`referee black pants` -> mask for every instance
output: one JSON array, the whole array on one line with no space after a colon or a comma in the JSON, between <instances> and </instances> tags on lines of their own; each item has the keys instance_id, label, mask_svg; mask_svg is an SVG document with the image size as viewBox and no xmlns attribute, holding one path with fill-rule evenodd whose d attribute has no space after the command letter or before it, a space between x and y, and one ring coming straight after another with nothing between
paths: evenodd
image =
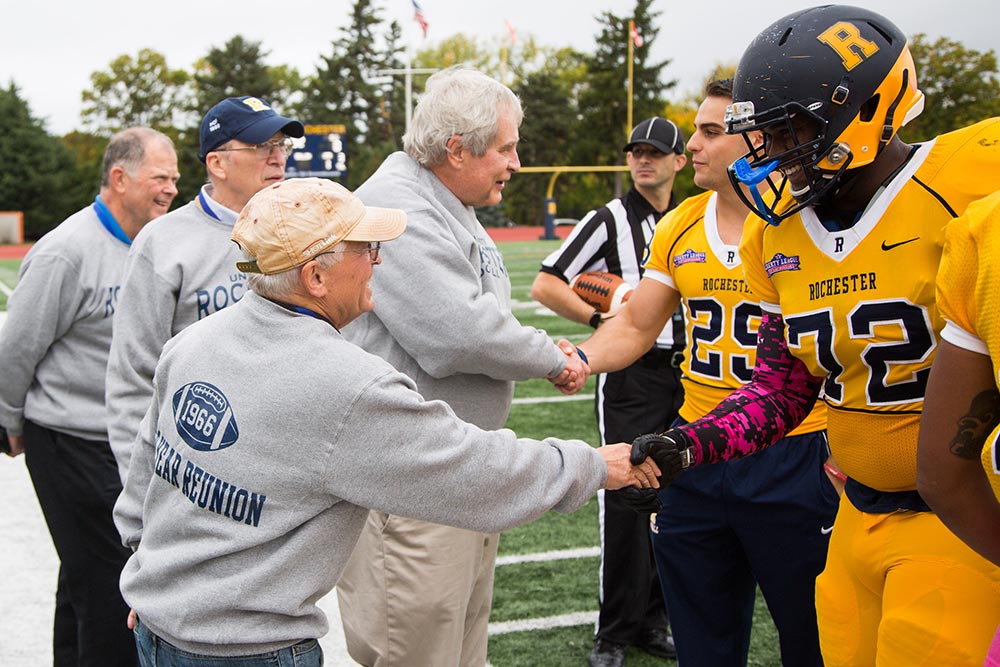
<instances>
[{"instance_id":1,"label":"referee black pants","mask_svg":"<svg viewBox=\"0 0 1000 667\"><path fill-rule=\"evenodd\" d=\"M596 632L597 638L628 645L639 643L646 628L666 629L669 619L656 570L650 539L650 516L636 512L622 502L616 491L602 491L599 495L599 516L601 536L600 609ZM674 420L683 401L679 370L673 367L673 352L655 349L624 370L598 376L595 409L603 443L630 442L638 435L665 430Z\"/></svg>"},{"instance_id":2,"label":"referee black pants","mask_svg":"<svg viewBox=\"0 0 1000 667\"><path fill-rule=\"evenodd\" d=\"M85 440L26 421L24 428L25 461L60 562L53 636L54 667L135 667L138 661L133 634L126 625L129 610L119 592L119 576L130 553L122 544L113 522L113 507L122 488L115 459L107 442Z\"/></svg>"}]
</instances>

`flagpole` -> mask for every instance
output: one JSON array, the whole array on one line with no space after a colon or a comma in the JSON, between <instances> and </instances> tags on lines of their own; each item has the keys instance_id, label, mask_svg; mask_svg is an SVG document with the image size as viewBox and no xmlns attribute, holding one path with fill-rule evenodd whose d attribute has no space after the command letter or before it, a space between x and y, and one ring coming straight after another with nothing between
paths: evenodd
<instances>
[{"instance_id":1,"label":"flagpole","mask_svg":"<svg viewBox=\"0 0 1000 667\"><path fill-rule=\"evenodd\" d=\"M626 135L630 132L633 126L632 118L633 116L633 65L634 43L635 25L634 20L629 20L629 29L627 37L628 43L628 56L627 60L628 84L627 113L627 121L625 131Z\"/></svg>"},{"instance_id":2,"label":"flagpole","mask_svg":"<svg viewBox=\"0 0 1000 667\"><path fill-rule=\"evenodd\" d=\"M404 132L408 134L411 123L412 114L412 46L408 44L407 51L407 61L405 67L404 79L405 97L405 119Z\"/></svg>"}]
</instances>

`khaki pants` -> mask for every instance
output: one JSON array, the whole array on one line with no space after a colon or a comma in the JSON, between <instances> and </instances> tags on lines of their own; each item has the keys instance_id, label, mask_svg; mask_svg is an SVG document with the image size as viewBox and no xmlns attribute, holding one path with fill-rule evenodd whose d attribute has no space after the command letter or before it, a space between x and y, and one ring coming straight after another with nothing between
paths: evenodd
<instances>
[{"instance_id":1,"label":"khaki pants","mask_svg":"<svg viewBox=\"0 0 1000 667\"><path fill-rule=\"evenodd\" d=\"M354 660L367 667L483 667L487 655L487 628L491 605L494 571L499 535L480 533L372 511L353 554L337 586L337 591L348 651Z\"/></svg>"}]
</instances>

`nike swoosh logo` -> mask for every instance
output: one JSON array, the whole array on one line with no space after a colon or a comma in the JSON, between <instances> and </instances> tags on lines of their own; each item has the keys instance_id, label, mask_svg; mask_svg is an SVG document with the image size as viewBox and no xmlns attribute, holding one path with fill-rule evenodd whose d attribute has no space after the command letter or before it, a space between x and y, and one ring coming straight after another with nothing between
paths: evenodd
<instances>
[{"instance_id":1,"label":"nike swoosh logo","mask_svg":"<svg viewBox=\"0 0 1000 667\"><path fill-rule=\"evenodd\" d=\"M886 241L882 241L881 248L884 252L906 244L919 240L920 237L915 237L908 240L891 244L887 244Z\"/></svg>"},{"instance_id":2,"label":"nike swoosh logo","mask_svg":"<svg viewBox=\"0 0 1000 667\"><path fill-rule=\"evenodd\" d=\"M822 527L821 525L821 534L826 535L831 533L833 529L833 526L827 527Z\"/></svg>"}]
</instances>

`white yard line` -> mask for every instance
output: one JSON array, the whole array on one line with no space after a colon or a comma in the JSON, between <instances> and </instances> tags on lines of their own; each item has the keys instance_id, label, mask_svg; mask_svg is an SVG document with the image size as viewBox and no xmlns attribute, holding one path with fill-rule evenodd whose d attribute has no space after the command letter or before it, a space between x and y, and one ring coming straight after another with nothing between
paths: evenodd
<instances>
[{"instance_id":1,"label":"white yard line","mask_svg":"<svg viewBox=\"0 0 1000 667\"><path fill-rule=\"evenodd\" d=\"M585 400L589 400L594 398L594 394L575 394L577 395L565 396L533 397L517 398L513 399L513 403L518 405L527 404L554 403L561 402Z\"/></svg>"},{"instance_id":2,"label":"white yard line","mask_svg":"<svg viewBox=\"0 0 1000 667\"><path fill-rule=\"evenodd\" d=\"M501 566L531 562L545 562L558 560L582 558L595 557L600 556L600 547L588 547L545 552L521 554L506 556L501 556L496 559L496 566Z\"/></svg>"},{"instance_id":3,"label":"white yard line","mask_svg":"<svg viewBox=\"0 0 1000 667\"><path fill-rule=\"evenodd\" d=\"M598 615L598 611L578 612L563 615L540 618L509 621L504 622L488 623L488 636L493 636L516 632L530 631L584 625L595 625Z\"/></svg>"}]
</instances>

